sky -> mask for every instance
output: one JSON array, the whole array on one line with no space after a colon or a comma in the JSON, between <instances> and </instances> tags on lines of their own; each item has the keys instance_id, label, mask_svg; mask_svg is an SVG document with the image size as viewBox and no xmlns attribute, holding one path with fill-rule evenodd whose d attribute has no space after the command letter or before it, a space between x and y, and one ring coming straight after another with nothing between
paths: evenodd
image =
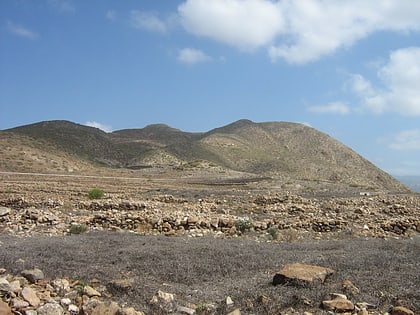
<instances>
[{"instance_id":1,"label":"sky","mask_svg":"<svg viewBox=\"0 0 420 315\"><path fill-rule=\"evenodd\" d=\"M0 130L47 120L68 120L108 131L131 128L142 128L149 124L162 123L189 132L208 131L243 118L258 122L273 121L289 121L307 124L339 140L382 169L394 175L420 175L420 1L413 0L180 0L0 0Z\"/></svg>"}]
</instances>

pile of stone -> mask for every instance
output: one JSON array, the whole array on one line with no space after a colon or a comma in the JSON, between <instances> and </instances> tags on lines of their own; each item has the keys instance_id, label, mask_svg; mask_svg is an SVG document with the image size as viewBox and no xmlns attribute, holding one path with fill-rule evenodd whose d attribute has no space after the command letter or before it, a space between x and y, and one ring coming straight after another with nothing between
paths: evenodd
<instances>
[{"instance_id":1,"label":"pile of stone","mask_svg":"<svg viewBox=\"0 0 420 315\"><path fill-rule=\"evenodd\" d=\"M34 234L38 233L57 234L67 233L71 225L82 224L92 229L128 230L139 233L174 235L186 234L196 236L212 233L217 236L238 236L249 230L262 234L288 234L292 231L299 233L309 233L316 237L323 237L337 233L348 233L372 237L405 236L420 232L420 199L417 195L397 196L363 196L352 198L334 198L322 200L310 199L287 194L271 196L251 196L247 199L228 201L215 198L188 200L167 195L137 200L125 200L111 197L95 201L77 201L72 204L52 200L33 202L20 198L0 200L0 221L5 232L16 234ZM244 221L250 223L244 225Z\"/></svg>"}]
</instances>

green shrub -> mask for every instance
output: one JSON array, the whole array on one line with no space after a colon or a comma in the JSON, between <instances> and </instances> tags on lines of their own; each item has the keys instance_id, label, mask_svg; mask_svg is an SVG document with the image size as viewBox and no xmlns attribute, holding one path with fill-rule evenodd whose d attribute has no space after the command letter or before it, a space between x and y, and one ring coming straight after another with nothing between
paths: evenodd
<instances>
[{"instance_id":1,"label":"green shrub","mask_svg":"<svg viewBox=\"0 0 420 315\"><path fill-rule=\"evenodd\" d=\"M250 230L253 226L253 225L252 221L248 218L243 218L236 221L235 226L237 230L241 232L245 232L246 230Z\"/></svg>"},{"instance_id":2,"label":"green shrub","mask_svg":"<svg viewBox=\"0 0 420 315\"><path fill-rule=\"evenodd\" d=\"M92 189L88 192L88 198L91 199L99 199L103 197L105 193L104 192L103 190L96 188Z\"/></svg>"},{"instance_id":3,"label":"green shrub","mask_svg":"<svg viewBox=\"0 0 420 315\"><path fill-rule=\"evenodd\" d=\"M81 234L87 231L88 230L88 226L84 224L73 224L70 226L69 233L72 234Z\"/></svg>"},{"instance_id":4,"label":"green shrub","mask_svg":"<svg viewBox=\"0 0 420 315\"><path fill-rule=\"evenodd\" d=\"M273 226L271 227L266 231L271 235L271 236L273 240L277 240L279 236L279 230L277 226Z\"/></svg>"}]
</instances>

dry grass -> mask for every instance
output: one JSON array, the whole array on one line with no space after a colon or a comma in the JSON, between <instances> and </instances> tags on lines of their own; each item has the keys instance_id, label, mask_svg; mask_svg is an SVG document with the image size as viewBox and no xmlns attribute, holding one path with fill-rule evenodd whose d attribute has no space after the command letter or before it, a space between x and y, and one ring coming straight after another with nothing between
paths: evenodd
<instances>
[{"instance_id":1,"label":"dry grass","mask_svg":"<svg viewBox=\"0 0 420 315\"><path fill-rule=\"evenodd\" d=\"M244 314L274 314L291 307L304 311L319 310L319 303L332 292L341 292L341 282L348 278L361 290L359 295L351 297L354 302L366 302L377 305L379 310L385 311L398 300L413 310L420 310L419 269L420 239L353 239L329 241L282 243L258 243L242 239L223 240L208 238L172 238L112 232L91 232L91 233L61 237L41 237L21 239L4 235L0 236L0 266L16 274L23 268L39 267L50 277L69 277L89 280L96 278L107 286L112 280L128 278L136 280L131 290L120 292L114 290L115 298L124 303L135 306L149 313L154 311L148 301L159 290L175 294L180 303L192 302L204 309L206 304L217 305L216 313L225 314L225 298L231 295L236 307L240 307ZM337 271L323 286L298 288L287 286L272 286L271 281L276 270L285 264L299 262L325 266ZM265 304L259 300L263 294L271 301ZM14 264L20 258L25 261L24 265Z\"/></svg>"}]
</instances>

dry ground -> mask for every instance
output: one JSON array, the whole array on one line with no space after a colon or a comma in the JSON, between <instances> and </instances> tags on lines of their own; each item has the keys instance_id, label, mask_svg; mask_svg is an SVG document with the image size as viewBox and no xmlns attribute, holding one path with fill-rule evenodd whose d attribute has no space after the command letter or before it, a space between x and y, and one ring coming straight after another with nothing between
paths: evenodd
<instances>
[{"instance_id":1,"label":"dry ground","mask_svg":"<svg viewBox=\"0 0 420 315\"><path fill-rule=\"evenodd\" d=\"M320 310L319 305L332 292L342 292L341 283L348 278L360 289L360 293L349 297L354 302L365 302L375 305L374 314L382 314L398 303L420 313L420 238L415 235L410 238L373 239L353 238L338 240L309 240L296 242L260 243L244 238L225 239L152 236L143 236L126 232L115 232L104 231L86 233L81 235L20 237L0 234L0 266L13 274L23 269L37 267L43 270L48 278L62 277L77 278L89 283L96 279L112 293L114 298L123 305L133 306L148 313L154 313L149 301L158 290L176 294L177 301L199 305L214 304L217 314L225 314L225 299L229 295L243 314L277 314L292 307L300 312L311 311L316 314L326 312ZM129 199L157 193L162 194L168 193L195 199L210 195L240 199L248 194L284 189L279 186L266 187L264 183L251 182L239 185L218 185L213 182L204 183L191 175L167 178L165 174L145 174L139 179L117 179L14 175L3 174L0 194L1 198L21 196L30 200L63 199L64 203L84 199L89 188L100 187L109 193ZM334 269L336 273L322 286L310 287L272 286L271 281L275 272L285 264L295 262L320 265ZM117 279L130 279L135 280L130 290L124 291L113 290L110 282ZM264 305L258 300L264 293L271 301ZM322 196L334 195L333 191L323 189ZM348 193L354 195L359 188ZM187 184L195 179L197 184ZM337 194L344 194L341 189ZM16 263L20 259L25 262Z\"/></svg>"}]
</instances>

